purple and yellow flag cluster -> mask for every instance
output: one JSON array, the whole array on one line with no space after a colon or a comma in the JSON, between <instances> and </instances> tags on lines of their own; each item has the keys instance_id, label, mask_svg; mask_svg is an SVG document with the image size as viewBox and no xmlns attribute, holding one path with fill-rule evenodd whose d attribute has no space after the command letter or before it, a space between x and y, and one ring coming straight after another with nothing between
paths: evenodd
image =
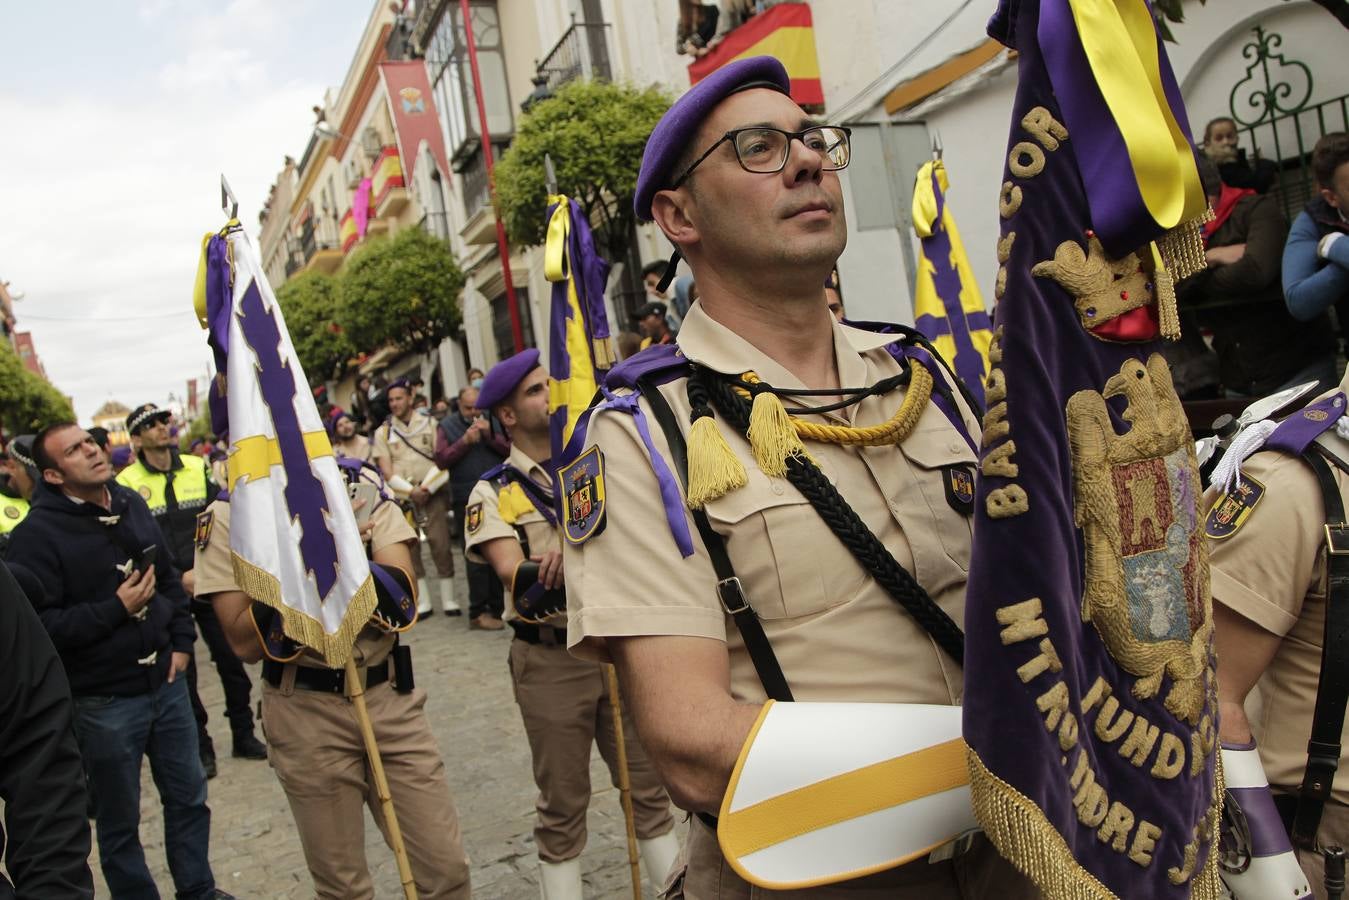
<instances>
[{"instance_id":1,"label":"purple and yellow flag cluster","mask_svg":"<svg viewBox=\"0 0 1349 900\"><path fill-rule=\"evenodd\" d=\"M982 406L983 400L983 382L988 370L987 350L992 339L991 323L953 218L946 204L946 194L949 184L945 166L940 159L923 164L916 177L912 213L915 232L920 239L921 257L916 285L914 311L916 328L930 340Z\"/></svg>"},{"instance_id":2,"label":"purple and yellow flag cluster","mask_svg":"<svg viewBox=\"0 0 1349 900\"><path fill-rule=\"evenodd\" d=\"M1003 0L989 33L1018 52L1019 77L1000 195L999 290L991 345L967 607L963 722L976 816L997 848L1054 900L1112 897L1211 900L1220 892L1215 853L1221 797L1208 567L1193 442L1159 344L1177 330L1171 281L1203 265L1198 233L1205 212L1183 107L1145 0Z\"/></svg>"},{"instance_id":3,"label":"purple and yellow flag cluster","mask_svg":"<svg viewBox=\"0 0 1349 900\"><path fill-rule=\"evenodd\" d=\"M219 233L205 236L197 281L196 310L214 354L217 372L211 391L212 426L218 435L228 433L228 483L231 511L230 549L236 582L252 598L278 610L286 636L320 653L328 666L340 668L348 658L356 636L376 606L377 598L364 548L341 473L278 304L262 270L256 250L236 220Z\"/></svg>"},{"instance_id":4,"label":"purple and yellow flag cluster","mask_svg":"<svg viewBox=\"0 0 1349 900\"><path fill-rule=\"evenodd\" d=\"M593 398L605 371L612 367L615 361L603 296L610 264L597 254L587 215L575 201L561 194L548 197L549 217L545 247L545 276L553 284L550 314L549 356L549 408L553 461L560 462L576 423Z\"/></svg>"}]
</instances>

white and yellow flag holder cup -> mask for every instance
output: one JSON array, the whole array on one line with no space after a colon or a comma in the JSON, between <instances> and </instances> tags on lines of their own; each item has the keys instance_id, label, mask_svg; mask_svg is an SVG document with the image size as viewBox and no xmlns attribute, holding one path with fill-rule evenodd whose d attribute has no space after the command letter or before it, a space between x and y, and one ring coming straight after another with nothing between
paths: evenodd
<instances>
[{"instance_id":1,"label":"white and yellow flag holder cup","mask_svg":"<svg viewBox=\"0 0 1349 900\"><path fill-rule=\"evenodd\" d=\"M941 858L943 849L978 830L971 806L965 744L960 736L961 709L953 706L867 703L783 703L768 701L744 745L724 797L717 826L718 843L732 868L750 883L774 890L807 889L857 878L929 856Z\"/></svg>"},{"instance_id":2,"label":"white and yellow flag holder cup","mask_svg":"<svg viewBox=\"0 0 1349 900\"><path fill-rule=\"evenodd\" d=\"M229 328L229 346L226 396L229 420L229 482L231 513L230 541L235 578L249 596L278 610L287 636L319 652L329 667L341 668L349 657L353 643L377 604L376 593L348 492L277 302L248 235L240 228L227 229L233 273ZM275 352L284 365L268 375L293 380L291 428L298 424L308 459L308 469L322 489L326 510L316 514L325 522L335 549L336 579L325 597L319 594L318 581L302 553L303 519L290 508L285 495L287 480L272 411L265 400L259 380L269 348L254 349L242 328L242 305L247 292L254 283L279 335ZM287 418L291 411L281 410L278 418ZM306 516L314 526L315 515Z\"/></svg>"}]
</instances>

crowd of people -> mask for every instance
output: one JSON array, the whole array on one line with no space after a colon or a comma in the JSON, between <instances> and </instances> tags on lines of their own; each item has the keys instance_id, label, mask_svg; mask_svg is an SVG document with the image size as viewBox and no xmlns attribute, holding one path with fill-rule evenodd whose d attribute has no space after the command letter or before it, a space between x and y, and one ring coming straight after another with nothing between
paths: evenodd
<instances>
[{"instance_id":1,"label":"crowd of people","mask_svg":"<svg viewBox=\"0 0 1349 900\"><path fill-rule=\"evenodd\" d=\"M536 349L470 373L458 395L430 402L420 381L363 377L346 405L320 404L376 580L380 606L356 636L352 656L380 745L419 897L468 898L472 879L458 816L402 633L426 616L464 614L453 585L457 555L465 556L471 629L513 632L507 661L539 788L534 831L544 900L579 899L592 745L631 793L633 825L648 879L674 899L763 897L717 832L724 799L759 749L808 734L764 727L770 698L799 709L854 703L960 705L963 664L939 635L962 624L973 527L973 478L981 415L946 367L920 368L919 342L844 321L837 261L847 242L838 172L849 163L848 141L815 141L777 60L760 56L726 65L682 97L650 136L637 185L636 212L676 243L692 272L664 291L666 263L643 272L650 298L635 314L640 355L588 426L587 450L554 477L549 439L549 384ZM139 835L141 764L148 758L165 816L165 853L178 898L228 898L212 874L207 786L215 754L196 692L195 638L201 634L224 687L234 756L268 760L287 796L318 897L372 897L359 820L367 804L389 843L396 843L374 788L346 674L288 636L274 604L261 603L230 555L231 503L209 445L178 451L164 410L145 403L127 417L137 449L119 470L95 433L64 421L8 442L0 526L7 536L0 576L0 791L11 836L5 862L21 897L91 897L89 812L94 817L103 875L114 898L158 897ZM1204 183L1218 216L1205 229L1211 269L1179 287L1182 313L1212 338L1188 349L1216 355L1221 389L1252 396L1303 378L1342 389L1321 401L1343 414L1345 399L1326 313L1349 298L1349 135L1326 135L1312 155L1320 192L1287 235L1259 168L1242 163L1221 121L1206 134ZM1210 492L1224 740L1251 741L1240 703L1263 670L1297 671L1304 702L1327 599L1315 480L1272 451L1252 459L1259 492ZM1037 897L1038 889L979 834L938 852L810 889L812 897ZM1278 737L1270 781L1287 796L1296 793L1300 738ZM1345 794L1335 791L1321 838L1349 844ZM257 663L265 746L254 732L248 664ZM894 424L928 383L921 428ZM671 802L693 814L682 849L675 839ZM1269 558L1296 527L1287 566L1254 565ZM611 710L613 662L629 714ZM1331 483L1349 494L1349 452ZM1305 736L1310 709L1280 727ZM1266 716L1294 716L1276 693Z\"/></svg>"}]
</instances>

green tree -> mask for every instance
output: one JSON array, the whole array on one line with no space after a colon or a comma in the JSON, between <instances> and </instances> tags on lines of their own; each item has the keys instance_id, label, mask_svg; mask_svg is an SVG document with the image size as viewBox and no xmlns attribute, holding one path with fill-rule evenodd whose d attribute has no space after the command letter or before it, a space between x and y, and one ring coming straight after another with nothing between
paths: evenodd
<instances>
[{"instance_id":1,"label":"green tree","mask_svg":"<svg viewBox=\"0 0 1349 900\"><path fill-rule=\"evenodd\" d=\"M511 243L523 246L540 244L545 240L547 196L544 156L550 155L555 169L558 190L576 200L592 217L599 249L611 262L624 258L634 216L632 205L640 162L647 137L671 103L669 95L654 87L641 90L608 82L576 80L563 86L550 98L539 102L520 118L512 144L495 170L497 203Z\"/></svg>"},{"instance_id":2,"label":"green tree","mask_svg":"<svg viewBox=\"0 0 1349 900\"><path fill-rule=\"evenodd\" d=\"M285 282L276 293L300 362L311 381L320 382L332 377L340 377L348 361L356 352L344 326L339 321L339 286L336 278L311 270Z\"/></svg>"},{"instance_id":3,"label":"green tree","mask_svg":"<svg viewBox=\"0 0 1349 900\"><path fill-rule=\"evenodd\" d=\"M459 297L466 279L446 243L417 228L405 228L394 237L369 241L357 249L348 260L340 280L338 320L352 346L369 351L389 343L411 352L427 352L458 331L460 320Z\"/></svg>"},{"instance_id":4,"label":"green tree","mask_svg":"<svg viewBox=\"0 0 1349 900\"><path fill-rule=\"evenodd\" d=\"M0 340L0 423L10 435L34 432L49 424L59 421L73 421L75 417L68 399L48 382L28 370L6 340Z\"/></svg>"},{"instance_id":5,"label":"green tree","mask_svg":"<svg viewBox=\"0 0 1349 900\"><path fill-rule=\"evenodd\" d=\"M1184 20L1183 7L1185 0L1153 0L1152 5L1153 15L1157 22L1160 34L1165 41L1175 42L1169 27L1170 23L1181 24ZM1336 18L1342 26L1349 28L1349 0L1311 0ZM1201 5L1206 1L1198 0Z\"/></svg>"}]
</instances>

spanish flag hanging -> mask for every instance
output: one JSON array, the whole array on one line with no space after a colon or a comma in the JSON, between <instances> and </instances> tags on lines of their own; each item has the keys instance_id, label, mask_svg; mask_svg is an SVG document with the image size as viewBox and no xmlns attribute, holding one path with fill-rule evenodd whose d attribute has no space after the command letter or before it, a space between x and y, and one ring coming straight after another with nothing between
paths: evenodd
<instances>
[{"instance_id":1,"label":"spanish flag hanging","mask_svg":"<svg viewBox=\"0 0 1349 900\"><path fill-rule=\"evenodd\" d=\"M780 3L754 16L730 33L723 42L712 51L689 66L690 85L695 84L725 65L736 60L763 55L776 57L787 70L791 84L790 97L802 107L823 107L824 99L814 38L811 8L805 3Z\"/></svg>"},{"instance_id":2,"label":"spanish flag hanging","mask_svg":"<svg viewBox=\"0 0 1349 900\"><path fill-rule=\"evenodd\" d=\"M914 314L916 327L930 340L982 406L984 399L983 382L988 370L987 352L992 338L990 321L953 218L946 204L947 172L941 159L923 164L916 177L912 210L914 229L920 240L922 258L917 277Z\"/></svg>"}]
</instances>

